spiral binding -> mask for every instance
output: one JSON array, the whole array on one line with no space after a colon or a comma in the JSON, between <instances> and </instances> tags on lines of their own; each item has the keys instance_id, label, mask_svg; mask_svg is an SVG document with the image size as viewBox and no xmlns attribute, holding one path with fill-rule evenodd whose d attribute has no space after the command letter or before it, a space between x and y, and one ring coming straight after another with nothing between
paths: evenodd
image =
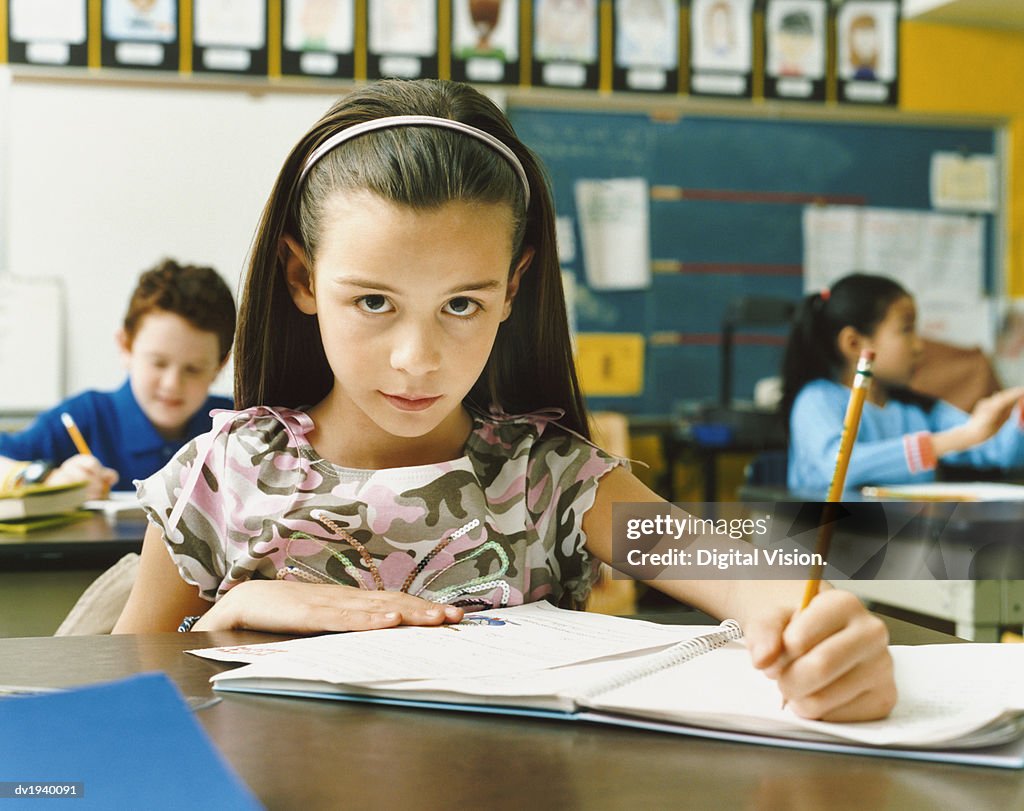
<instances>
[{"instance_id":1,"label":"spiral binding","mask_svg":"<svg viewBox=\"0 0 1024 811\"><path fill-rule=\"evenodd\" d=\"M739 641L744 635L737 620L729 619L720 623L720 630L680 642L660 653L649 657L645 663L598 683L577 695L577 698L589 699L660 671L685 662L721 647L732 641Z\"/></svg>"}]
</instances>

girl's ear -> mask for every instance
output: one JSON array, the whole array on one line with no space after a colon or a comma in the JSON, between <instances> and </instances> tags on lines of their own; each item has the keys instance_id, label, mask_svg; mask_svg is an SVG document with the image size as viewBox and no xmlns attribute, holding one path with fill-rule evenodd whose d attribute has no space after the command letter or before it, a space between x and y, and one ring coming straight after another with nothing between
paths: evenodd
<instances>
[{"instance_id":1,"label":"girl's ear","mask_svg":"<svg viewBox=\"0 0 1024 811\"><path fill-rule=\"evenodd\" d=\"M528 246L523 249L521 258L509 279L506 291L506 295L503 312L501 320L504 321L510 316L513 302L518 292L521 279L523 274L529 267L534 257L535 252L533 247Z\"/></svg>"},{"instance_id":2,"label":"girl's ear","mask_svg":"<svg viewBox=\"0 0 1024 811\"><path fill-rule=\"evenodd\" d=\"M842 328L838 334L837 339L837 346L839 353L845 360L855 363L859 357L861 352L865 348L870 348L870 340L865 336L853 327L848 325Z\"/></svg>"},{"instance_id":3,"label":"girl's ear","mask_svg":"<svg viewBox=\"0 0 1024 811\"><path fill-rule=\"evenodd\" d=\"M295 304L300 311L308 315L316 315L317 309L313 287L313 277L308 258L304 250L292 236L285 234L280 238L278 251L282 262L287 287Z\"/></svg>"}]
</instances>

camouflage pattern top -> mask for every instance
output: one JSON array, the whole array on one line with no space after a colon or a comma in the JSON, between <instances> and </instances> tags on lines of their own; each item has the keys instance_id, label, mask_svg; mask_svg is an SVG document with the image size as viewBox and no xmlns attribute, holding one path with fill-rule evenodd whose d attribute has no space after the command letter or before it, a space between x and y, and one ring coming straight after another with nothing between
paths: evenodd
<instances>
[{"instance_id":1,"label":"camouflage pattern top","mask_svg":"<svg viewBox=\"0 0 1024 811\"><path fill-rule=\"evenodd\" d=\"M553 415L476 415L461 458L441 463L376 471L342 468L319 457L306 438L314 423L304 411L258 407L246 410L215 412L213 430L187 444L163 470L136 485L150 520L158 525L182 577L211 602L247 579L289 579L409 592L431 600L472 609L508 606L545 599L561 605L581 605L590 592L598 562L585 550L582 517L594 502L599 478L623 462L553 424Z\"/></svg>"}]
</instances>

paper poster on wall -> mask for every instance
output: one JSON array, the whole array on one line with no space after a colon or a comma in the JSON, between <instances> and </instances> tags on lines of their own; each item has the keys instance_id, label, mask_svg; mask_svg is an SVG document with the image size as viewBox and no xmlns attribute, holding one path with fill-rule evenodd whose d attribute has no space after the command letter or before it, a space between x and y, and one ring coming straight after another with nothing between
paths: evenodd
<instances>
[{"instance_id":1,"label":"paper poster on wall","mask_svg":"<svg viewBox=\"0 0 1024 811\"><path fill-rule=\"evenodd\" d=\"M391 77L409 79L438 76L438 31L437 4L432 0L368 0L368 77L373 78Z\"/></svg>"},{"instance_id":2,"label":"paper poster on wall","mask_svg":"<svg viewBox=\"0 0 1024 811\"><path fill-rule=\"evenodd\" d=\"M267 71L267 0L193 0L193 23L192 36L193 68L194 72L222 72L255 75L265 75Z\"/></svg>"},{"instance_id":3,"label":"paper poster on wall","mask_svg":"<svg viewBox=\"0 0 1024 811\"><path fill-rule=\"evenodd\" d=\"M282 73L288 75L302 75L340 78L351 78L354 74L354 0L284 0L283 13L281 60Z\"/></svg>"},{"instance_id":4,"label":"paper poster on wall","mask_svg":"<svg viewBox=\"0 0 1024 811\"><path fill-rule=\"evenodd\" d=\"M765 80L764 93L766 98L808 101L824 101L825 97L828 10L826 0L768 0L765 13Z\"/></svg>"},{"instance_id":5,"label":"paper poster on wall","mask_svg":"<svg viewBox=\"0 0 1024 811\"><path fill-rule=\"evenodd\" d=\"M177 0L102 0L101 62L102 66L146 69L177 70L179 65L178 10Z\"/></svg>"},{"instance_id":6,"label":"paper poster on wall","mask_svg":"<svg viewBox=\"0 0 1024 811\"><path fill-rule=\"evenodd\" d=\"M599 34L600 26L597 0L534 0L533 27L532 80L535 85L543 86L597 89L599 80Z\"/></svg>"},{"instance_id":7,"label":"paper poster on wall","mask_svg":"<svg viewBox=\"0 0 1024 811\"><path fill-rule=\"evenodd\" d=\"M836 53L840 100L854 103L895 105L898 100L899 19L900 15L898 0L848 0L839 9L836 16L836 28L837 44Z\"/></svg>"},{"instance_id":8,"label":"paper poster on wall","mask_svg":"<svg viewBox=\"0 0 1024 811\"><path fill-rule=\"evenodd\" d=\"M520 33L518 3L514 0L451 0L452 24L451 74L454 80L481 83L517 84L518 80L520 57L519 41Z\"/></svg>"},{"instance_id":9,"label":"paper poster on wall","mask_svg":"<svg viewBox=\"0 0 1024 811\"><path fill-rule=\"evenodd\" d=\"M930 174L930 196L932 207L939 209L979 212L996 212L998 205L999 184L995 155L967 155L956 152L937 152L932 155Z\"/></svg>"},{"instance_id":10,"label":"paper poster on wall","mask_svg":"<svg viewBox=\"0 0 1024 811\"><path fill-rule=\"evenodd\" d=\"M0 279L0 381L0 412L35 412L51 407L64 396L63 364L65 332L64 319L64 287L57 279L27 278L3 275Z\"/></svg>"},{"instance_id":11,"label":"paper poster on wall","mask_svg":"<svg viewBox=\"0 0 1024 811\"><path fill-rule=\"evenodd\" d=\"M915 295L938 289L951 300L974 301L984 295L984 222L979 216L944 214L914 210L845 206L808 206L803 213L804 266L804 287L807 292L820 291L848 273L859 271L893 277Z\"/></svg>"},{"instance_id":12,"label":"paper poster on wall","mask_svg":"<svg viewBox=\"0 0 1024 811\"><path fill-rule=\"evenodd\" d=\"M87 66L87 0L8 0L8 62L58 66Z\"/></svg>"},{"instance_id":13,"label":"paper poster on wall","mask_svg":"<svg viewBox=\"0 0 1024 811\"><path fill-rule=\"evenodd\" d=\"M1004 386L1017 386L1024 385L1024 299L1016 298L1008 298L999 302L999 310L996 344L993 358L999 378Z\"/></svg>"},{"instance_id":14,"label":"paper poster on wall","mask_svg":"<svg viewBox=\"0 0 1024 811\"><path fill-rule=\"evenodd\" d=\"M676 0L622 0L614 4L614 18L613 37L614 42L613 89L673 93L677 91L679 76L679 8Z\"/></svg>"},{"instance_id":15,"label":"paper poster on wall","mask_svg":"<svg viewBox=\"0 0 1024 811\"><path fill-rule=\"evenodd\" d=\"M575 184L575 200L581 235L583 262L588 286L596 290L647 289L651 283L651 266L649 236L649 186L645 178L621 178L606 180L578 180Z\"/></svg>"},{"instance_id":16,"label":"paper poster on wall","mask_svg":"<svg viewBox=\"0 0 1024 811\"><path fill-rule=\"evenodd\" d=\"M992 299L976 294L968 298L950 296L942 292L921 291L914 296L917 313L916 331L924 338L965 347L979 347L987 353L992 353L995 348L995 305Z\"/></svg>"},{"instance_id":17,"label":"paper poster on wall","mask_svg":"<svg viewBox=\"0 0 1024 811\"><path fill-rule=\"evenodd\" d=\"M576 258L576 247L573 220L569 217L560 216L556 218L556 239L558 259L561 264L570 264L574 262Z\"/></svg>"},{"instance_id":18,"label":"paper poster on wall","mask_svg":"<svg viewBox=\"0 0 1024 811\"><path fill-rule=\"evenodd\" d=\"M691 94L737 97L751 97L751 89L753 39L753 0L692 0L690 8L690 90Z\"/></svg>"}]
</instances>

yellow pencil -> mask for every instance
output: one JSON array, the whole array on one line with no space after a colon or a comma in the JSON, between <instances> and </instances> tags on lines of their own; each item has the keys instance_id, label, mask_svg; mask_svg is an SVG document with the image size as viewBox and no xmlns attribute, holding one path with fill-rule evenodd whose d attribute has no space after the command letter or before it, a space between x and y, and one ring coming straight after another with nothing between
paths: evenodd
<instances>
[{"instance_id":1,"label":"yellow pencil","mask_svg":"<svg viewBox=\"0 0 1024 811\"><path fill-rule=\"evenodd\" d=\"M864 349L859 358L845 417L833 476L819 526L816 551L821 561L826 561L836 514L836 504L841 500L850 459L860 423L863 406L871 381L874 351ZM812 567L806 586L801 609L805 608L819 591L823 563Z\"/></svg>"},{"instance_id":2,"label":"yellow pencil","mask_svg":"<svg viewBox=\"0 0 1024 811\"><path fill-rule=\"evenodd\" d=\"M89 447L70 414L64 411L61 415L61 419L76 448L82 454L93 455Z\"/></svg>"}]
</instances>

